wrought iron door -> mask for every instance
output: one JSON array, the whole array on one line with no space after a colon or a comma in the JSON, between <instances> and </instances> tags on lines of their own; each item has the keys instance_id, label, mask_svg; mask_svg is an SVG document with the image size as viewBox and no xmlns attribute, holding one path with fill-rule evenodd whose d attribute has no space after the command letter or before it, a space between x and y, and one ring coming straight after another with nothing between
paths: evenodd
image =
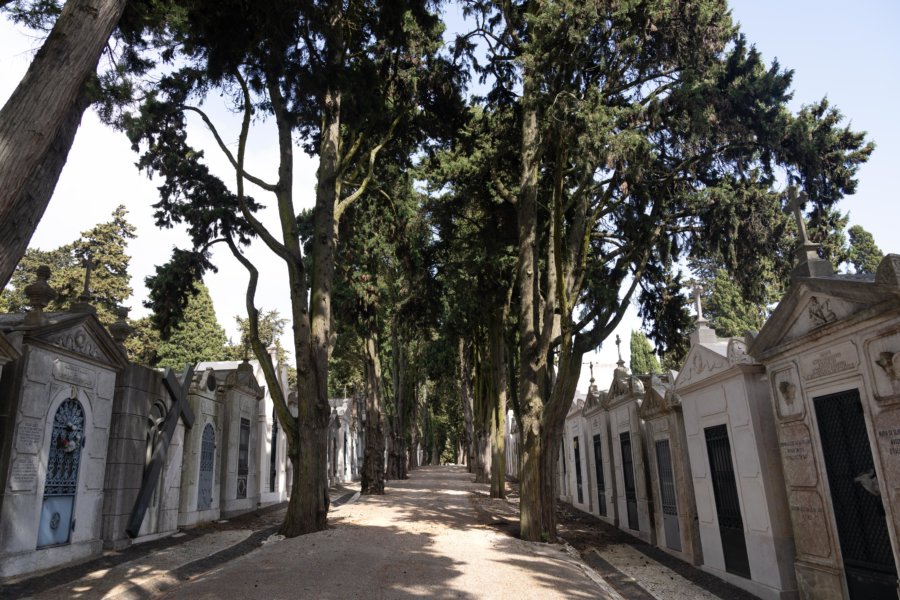
<instances>
[{"instance_id":1,"label":"wrought iron door","mask_svg":"<svg viewBox=\"0 0 900 600\"><path fill-rule=\"evenodd\" d=\"M76 496L81 452L83 448L85 420L83 408L78 400L70 398L62 402L55 414L49 443L47 467L37 542L38 548L69 543L72 530L76 527L73 516Z\"/></svg>"},{"instance_id":2,"label":"wrought iron door","mask_svg":"<svg viewBox=\"0 0 900 600\"><path fill-rule=\"evenodd\" d=\"M630 436L630 432L622 432L620 436L624 485L624 489L626 501L626 508L628 524L629 528L633 530L639 530L639 524L637 510L636 488L633 464L633 459Z\"/></svg>"},{"instance_id":3,"label":"wrought iron door","mask_svg":"<svg viewBox=\"0 0 900 600\"><path fill-rule=\"evenodd\" d=\"M237 471L237 481L236 498L244 500L247 496L249 465L249 450L250 424L249 419L240 419L240 430L239 447Z\"/></svg>"},{"instance_id":4,"label":"wrought iron door","mask_svg":"<svg viewBox=\"0 0 900 600\"><path fill-rule=\"evenodd\" d=\"M875 471L865 420L858 390L848 391L815 398L814 403L839 540L850 597L864 599L896 596L897 573L887 528L884 507Z\"/></svg>"},{"instance_id":5,"label":"wrought iron door","mask_svg":"<svg viewBox=\"0 0 900 600\"><path fill-rule=\"evenodd\" d=\"M747 578L751 578L739 497L737 490L729 439L726 424L704 429L710 466L710 471L721 538L726 571Z\"/></svg>"},{"instance_id":6,"label":"wrought iron door","mask_svg":"<svg viewBox=\"0 0 900 600\"><path fill-rule=\"evenodd\" d=\"M201 440L200 467L199 471L198 492L198 510L205 510L210 508L212 503L212 494L213 472L215 457L215 432L212 424L208 423L204 428Z\"/></svg>"},{"instance_id":7,"label":"wrought iron door","mask_svg":"<svg viewBox=\"0 0 900 600\"><path fill-rule=\"evenodd\" d=\"M602 446L601 437L599 434L593 436L593 442L595 465L595 471L597 484L598 498L598 511L601 516L607 516L606 506L605 487L605 481L603 467Z\"/></svg>"},{"instance_id":8,"label":"wrought iron door","mask_svg":"<svg viewBox=\"0 0 900 600\"><path fill-rule=\"evenodd\" d=\"M574 460L576 479L577 501L582 504L584 503L583 496L582 477L579 442L579 436L575 436L573 439L574 456Z\"/></svg>"},{"instance_id":9,"label":"wrought iron door","mask_svg":"<svg viewBox=\"0 0 900 600\"><path fill-rule=\"evenodd\" d=\"M671 459L670 443L668 439L657 440L655 445L658 471L662 513L666 544L670 549L681 551L680 530L678 520L677 503L674 476Z\"/></svg>"}]
</instances>

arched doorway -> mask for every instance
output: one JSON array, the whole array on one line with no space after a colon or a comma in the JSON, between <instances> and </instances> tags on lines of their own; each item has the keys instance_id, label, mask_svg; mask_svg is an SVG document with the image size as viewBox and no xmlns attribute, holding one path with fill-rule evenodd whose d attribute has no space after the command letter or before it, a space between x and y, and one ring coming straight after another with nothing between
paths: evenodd
<instances>
[{"instance_id":1,"label":"arched doorway","mask_svg":"<svg viewBox=\"0 0 900 600\"><path fill-rule=\"evenodd\" d=\"M197 510L205 510L210 508L212 503L212 495L213 473L215 454L215 432L212 424L207 423L202 433L201 444L199 477L198 490L198 499Z\"/></svg>"},{"instance_id":2,"label":"arched doorway","mask_svg":"<svg viewBox=\"0 0 900 600\"><path fill-rule=\"evenodd\" d=\"M76 399L70 398L63 401L55 413L49 445L47 467L37 544L38 548L69 543L74 522L73 517L77 488L81 451L83 447L85 419L83 407Z\"/></svg>"}]
</instances>

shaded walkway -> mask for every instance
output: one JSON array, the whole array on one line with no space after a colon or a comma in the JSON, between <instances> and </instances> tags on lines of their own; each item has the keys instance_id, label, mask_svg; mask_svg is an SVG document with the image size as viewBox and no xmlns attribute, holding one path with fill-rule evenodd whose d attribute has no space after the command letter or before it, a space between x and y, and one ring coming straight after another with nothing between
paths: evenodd
<instances>
[{"instance_id":1,"label":"shaded walkway","mask_svg":"<svg viewBox=\"0 0 900 600\"><path fill-rule=\"evenodd\" d=\"M332 528L315 534L267 543L261 548L168 591L163 597L188 599L230 597L267 599L290 598L591 598L615 597L587 575L589 570L560 546L522 542L483 524L473 505L473 493L483 487L470 482L471 476L461 467L425 467L412 472L409 480L390 483L385 496L368 496L334 511L330 518Z\"/></svg>"}]
</instances>

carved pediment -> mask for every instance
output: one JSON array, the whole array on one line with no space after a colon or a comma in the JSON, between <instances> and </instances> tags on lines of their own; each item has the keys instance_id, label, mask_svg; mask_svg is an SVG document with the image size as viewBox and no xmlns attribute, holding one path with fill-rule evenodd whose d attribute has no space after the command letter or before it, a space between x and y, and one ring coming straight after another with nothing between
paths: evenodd
<instances>
[{"instance_id":1,"label":"carved pediment","mask_svg":"<svg viewBox=\"0 0 900 600\"><path fill-rule=\"evenodd\" d=\"M707 346L706 344L693 346L686 357L675 383L676 389L701 381L728 369L731 365L728 358L728 342L724 340Z\"/></svg>"},{"instance_id":2,"label":"carved pediment","mask_svg":"<svg viewBox=\"0 0 900 600\"><path fill-rule=\"evenodd\" d=\"M891 309L900 306L900 290L877 284L871 279L848 276L835 276L826 278L806 278L794 283L750 346L749 353L757 358L766 357L783 345L812 335L817 336L861 315L878 313L881 307Z\"/></svg>"},{"instance_id":3,"label":"carved pediment","mask_svg":"<svg viewBox=\"0 0 900 600\"><path fill-rule=\"evenodd\" d=\"M238 368L228 373L225 379L225 388L236 388L254 397L258 400L264 398L264 392L256 379L254 372L249 363L242 363Z\"/></svg>"},{"instance_id":4,"label":"carved pediment","mask_svg":"<svg viewBox=\"0 0 900 600\"><path fill-rule=\"evenodd\" d=\"M601 393L604 397L606 392L600 392L596 385L592 384L589 389L585 400L583 409L582 410L583 414L587 414L595 412L599 410L603 407L601 403Z\"/></svg>"},{"instance_id":5,"label":"carved pediment","mask_svg":"<svg viewBox=\"0 0 900 600\"><path fill-rule=\"evenodd\" d=\"M117 370L124 368L128 363L126 354L115 342L107 331L92 314L74 314L62 316L52 320L50 324L35 329L30 332L29 338L59 349L64 352L74 354L109 366Z\"/></svg>"}]
</instances>

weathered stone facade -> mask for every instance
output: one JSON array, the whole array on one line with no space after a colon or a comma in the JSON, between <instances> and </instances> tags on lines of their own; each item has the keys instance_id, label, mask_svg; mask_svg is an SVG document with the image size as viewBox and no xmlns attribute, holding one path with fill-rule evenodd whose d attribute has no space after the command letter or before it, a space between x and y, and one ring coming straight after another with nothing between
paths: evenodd
<instances>
[{"instance_id":1,"label":"weathered stone facade","mask_svg":"<svg viewBox=\"0 0 900 600\"><path fill-rule=\"evenodd\" d=\"M886 256L874 277L831 275L828 268L797 273L790 289L749 349L766 367L767 393L774 399L772 413L777 433L796 551L796 573L801 597L821 599L897 597L897 558L900 547L900 377L900 255Z\"/></svg>"}]
</instances>

